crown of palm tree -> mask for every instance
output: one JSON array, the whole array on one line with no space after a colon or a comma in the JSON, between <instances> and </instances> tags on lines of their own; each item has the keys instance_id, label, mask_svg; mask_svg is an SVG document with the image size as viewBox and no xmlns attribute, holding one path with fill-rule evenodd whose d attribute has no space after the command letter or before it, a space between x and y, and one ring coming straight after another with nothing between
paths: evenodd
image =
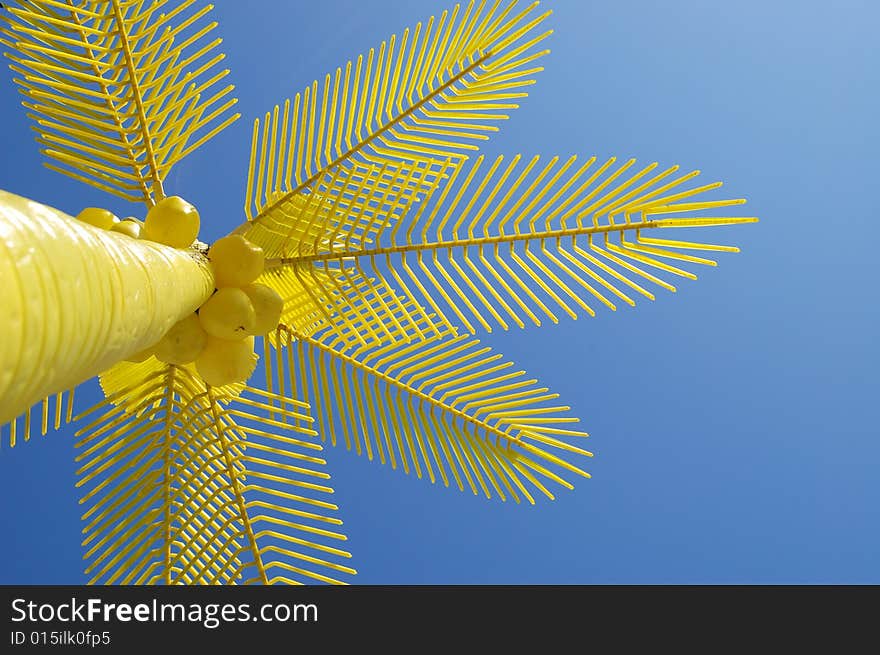
<instances>
[{"instance_id":1,"label":"crown of palm tree","mask_svg":"<svg viewBox=\"0 0 880 655\"><path fill-rule=\"evenodd\" d=\"M234 231L264 250L267 262L259 281L281 293L285 305L277 328L262 339L265 385L210 386L192 365L123 361L150 346L214 293L214 277L199 243L184 251L91 227L43 205L0 191L0 272L14 283L0 287L8 345L0 344L0 421L8 421L11 445L31 434L31 404L40 403L41 433L75 418L83 423L76 435L88 576L98 583L281 583L346 581L352 573L321 450L327 439L395 468L478 495L531 502L582 475L583 432L550 390L478 341L477 332L536 326L653 296L652 287L676 290L667 279L696 277L683 266L716 264L701 255L738 249L687 240L687 230L662 231L756 221L723 213L744 200L712 197L720 183L698 184L698 172L615 160L472 156L534 82L549 34L538 6L497 1L458 6L392 37L254 121L243 221ZM211 8L191 0L23 0L7 10L4 41L49 168L150 209L166 195L162 184L173 166L237 119L208 16ZM105 399L74 417L72 388L98 373Z\"/></svg>"}]
</instances>

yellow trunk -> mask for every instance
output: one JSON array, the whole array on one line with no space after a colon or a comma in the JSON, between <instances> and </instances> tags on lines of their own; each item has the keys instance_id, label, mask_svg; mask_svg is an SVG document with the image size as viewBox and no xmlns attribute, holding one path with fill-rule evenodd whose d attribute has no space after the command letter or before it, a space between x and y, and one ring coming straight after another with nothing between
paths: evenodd
<instances>
[{"instance_id":1,"label":"yellow trunk","mask_svg":"<svg viewBox=\"0 0 880 655\"><path fill-rule=\"evenodd\" d=\"M214 289L213 276L203 257L191 251L180 250L93 227L50 207L0 190L0 426L48 395L65 390L96 375L118 361L153 345L172 325L200 306Z\"/></svg>"}]
</instances>

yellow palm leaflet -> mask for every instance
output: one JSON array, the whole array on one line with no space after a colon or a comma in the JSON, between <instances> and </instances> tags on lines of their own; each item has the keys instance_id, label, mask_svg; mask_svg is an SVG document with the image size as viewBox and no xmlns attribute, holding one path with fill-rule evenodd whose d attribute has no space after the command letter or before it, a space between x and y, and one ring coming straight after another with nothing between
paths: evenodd
<instances>
[{"instance_id":1,"label":"yellow palm leaflet","mask_svg":"<svg viewBox=\"0 0 880 655\"><path fill-rule=\"evenodd\" d=\"M57 430L63 425L72 421L75 388L44 398L39 404L39 410L36 405L30 408L20 416L14 419L4 426L0 424L0 445L2 442L5 427L10 448L22 441L29 441L35 431L44 436L52 429Z\"/></svg>"},{"instance_id":2,"label":"yellow palm leaflet","mask_svg":"<svg viewBox=\"0 0 880 655\"><path fill-rule=\"evenodd\" d=\"M274 420L264 414L270 394L263 390L244 388L236 395L205 386L185 367L165 366L158 370L141 368L143 378L127 372L130 385L109 394L107 398L78 417L86 424L77 434L78 487L84 491L84 545L90 583L176 584L341 582L356 571L343 563L351 555L337 546L347 538L338 531L337 506L329 501L332 490L312 421L307 403L288 398L273 409Z\"/></svg>"},{"instance_id":3,"label":"yellow palm leaflet","mask_svg":"<svg viewBox=\"0 0 880 655\"><path fill-rule=\"evenodd\" d=\"M675 292L670 276L697 279L686 267L693 264L716 266L716 262L691 251L738 252L733 246L648 236L664 229L718 226L755 222L757 218L730 215L730 210L746 200L712 197L722 183L697 184L698 171L681 173L678 166L636 166L634 159L618 162L614 157L601 162L595 156L578 165L575 157L525 160L520 156L485 161L482 156L455 170L441 192L430 195L389 232L381 243L340 253L327 253L269 260L267 267L303 266L308 262L328 266L337 261L355 261L367 275L389 270L402 284L397 288L417 304L427 303L447 328L461 323L470 331L542 322L545 318L557 323L562 313L576 319L580 311L594 316L598 304L614 310L618 301L633 305L637 294L653 300L652 284Z\"/></svg>"},{"instance_id":4,"label":"yellow palm leaflet","mask_svg":"<svg viewBox=\"0 0 880 655\"><path fill-rule=\"evenodd\" d=\"M225 56L217 51L220 38L210 38L217 24L206 20L212 6L196 7L196 0L184 0L171 4L166 0L22 0L19 5L6 7L7 26L0 27L19 83L45 155L53 161L46 166L123 198L150 204L164 196L162 183L173 166L239 117L229 111L236 101L231 95L233 87L219 85L230 71L216 68Z\"/></svg>"}]
</instances>

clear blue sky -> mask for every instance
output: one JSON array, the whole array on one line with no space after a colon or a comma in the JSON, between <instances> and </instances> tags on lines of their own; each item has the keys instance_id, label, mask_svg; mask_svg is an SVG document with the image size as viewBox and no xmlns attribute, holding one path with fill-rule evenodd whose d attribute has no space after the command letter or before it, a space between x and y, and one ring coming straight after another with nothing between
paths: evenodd
<instances>
[{"instance_id":1,"label":"clear blue sky","mask_svg":"<svg viewBox=\"0 0 880 655\"><path fill-rule=\"evenodd\" d=\"M744 249L654 302L551 327L491 335L487 340L559 393L583 419L591 438L593 480L536 507L491 502L417 480L335 448L326 452L362 583L880 583L880 428L877 421L878 319L874 234L876 226L880 103L880 5L872 1L708 1L558 0L544 3L554 9L552 53L531 96L490 144L489 153L613 155L701 169L708 178L725 180L731 196L745 196L761 223L729 229L720 238ZM215 238L240 221L252 118L324 73L447 5L441 2L395 0L221 2L216 10L245 119L175 169L168 190L188 196L203 212L203 237ZM0 454L0 583L83 583L72 429ZM131 213L104 196L44 169L8 69L0 73L0 187L72 212L95 203Z\"/></svg>"}]
</instances>

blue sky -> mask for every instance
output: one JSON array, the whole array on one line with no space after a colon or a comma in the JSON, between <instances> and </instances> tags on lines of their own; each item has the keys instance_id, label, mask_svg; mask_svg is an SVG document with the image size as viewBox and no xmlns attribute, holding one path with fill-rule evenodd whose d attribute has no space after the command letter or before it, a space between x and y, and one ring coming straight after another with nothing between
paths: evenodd
<instances>
[{"instance_id":1,"label":"blue sky","mask_svg":"<svg viewBox=\"0 0 880 655\"><path fill-rule=\"evenodd\" d=\"M880 496L877 478L880 432L876 418L878 310L872 229L876 222L880 100L880 59L876 37L880 6L870 1L668 1L547 1L555 34L540 82L486 149L490 153L613 155L701 169L707 178L724 180L730 196L744 196L762 223L715 231L716 241L738 243L743 253L721 256L720 265L652 302L550 327L490 335L484 339L555 390L583 418L595 456L588 466L594 478L536 507L491 502L420 481L335 448L326 452L361 583L880 583ZM397 0L244 3L222 0L216 10L244 119L178 166L168 183L169 192L185 194L203 213L203 238L214 239L240 221L252 118L392 34L448 6L444 3ZM0 583L83 583L72 433L70 429L0 454ZM85 205L105 205L127 214L132 210L43 168L8 70L0 73L1 187L74 213Z\"/></svg>"}]
</instances>

